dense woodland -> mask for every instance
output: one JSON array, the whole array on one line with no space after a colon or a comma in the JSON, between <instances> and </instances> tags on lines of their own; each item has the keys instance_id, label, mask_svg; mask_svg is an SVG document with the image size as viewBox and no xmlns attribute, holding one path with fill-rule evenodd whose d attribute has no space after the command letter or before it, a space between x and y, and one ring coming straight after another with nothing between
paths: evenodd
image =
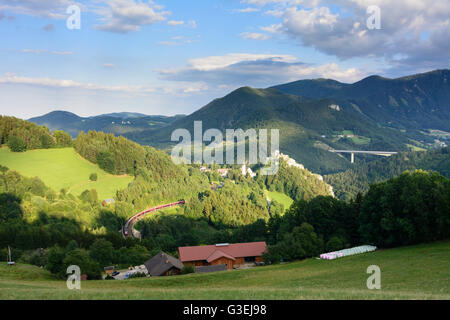
<instances>
[{"instance_id":1,"label":"dense woodland","mask_svg":"<svg viewBox=\"0 0 450 320\"><path fill-rule=\"evenodd\" d=\"M58 147L65 147L73 145L71 136L63 131L56 131L52 133L45 127L37 125L36 124L13 117L4 116L0 116L0 145L7 144L12 151L21 152L34 149Z\"/></svg>"},{"instance_id":2,"label":"dense woodland","mask_svg":"<svg viewBox=\"0 0 450 320\"><path fill-rule=\"evenodd\" d=\"M374 244L381 247L399 246L448 238L450 234L450 180L436 173L420 171L403 174L397 178L371 185L365 194L360 193L350 201L339 200L329 196L329 186L308 171L288 166L282 161L277 175L270 177L243 177L235 167L229 173L226 179L213 172L202 173L196 166L175 165L167 154L150 147L143 147L124 138L98 132L81 133L74 142L75 149L88 160L115 174L132 174L136 178L125 189L117 191L113 205L102 208L95 189L87 190L78 195L48 188L39 178L29 178L5 167L0 167L0 259L6 259L6 247L12 246L13 259L45 267L57 276L63 277L67 266L77 262L90 279L99 279L102 268L107 265L126 266L140 264L161 250L176 255L178 246L210 244L225 242L267 241L270 250L265 257L266 262L274 263L310 257L324 251L339 249L360 244ZM53 141L52 147L67 146L73 143L64 132L50 133L45 129L14 118L2 117L0 123L2 130L2 144L8 144L14 136L25 142L26 149L43 148L42 139L35 139L32 135L47 136ZM141 231L142 240L124 239L119 232L126 220L137 212L150 207L185 198L186 205L166 214L159 214L139 222L136 227ZM282 192L296 200L285 214L282 205L272 202L269 213L264 189Z\"/></svg>"},{"instance_id":3,"label":"dense woodland","mask_svg":"<svg viewBox=\"0 0 450 320\"><path fill-rule=\"evenodd\" d=\"M387 158L378 159L370 162L357 165L355 168L331 175L324 176L325 181L333 186L335 194L338 198L346 200L354 198L358 192L366 192L371 184L385 180L399 175L405 171L419 169L436 171L450 179L450 146L446 148L424 151L400 153Z\"/></svg>"}]
</instances>

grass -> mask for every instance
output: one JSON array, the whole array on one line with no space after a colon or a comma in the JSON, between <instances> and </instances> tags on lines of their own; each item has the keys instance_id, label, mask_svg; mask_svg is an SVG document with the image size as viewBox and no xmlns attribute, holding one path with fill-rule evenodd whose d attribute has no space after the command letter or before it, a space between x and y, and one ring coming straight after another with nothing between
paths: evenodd
<instances>
[{"instance_id":1,"label":"grass","mask_svg":"<svg viewBox=\"0 0 450 320\"><path fill-rule=\"evenodd\" d=\"M126 187L134 178L130 176L117 176L109 174L80 156L73 148L61 148L32 150L21 153L10 152L8 148L0 148L0 164L9 168L15 170L28 177L38 177L48 186L57 192L63 188L77 196L87 189L96 189L100 200L113 197L117 190ZM91 173L97 173L98 177L98 181L90 181L89 177Z\"/></svg>"},{"instance_id":2,"label":"grass","mask_svg":"<svg viewBox=\"0 0 450 320\"><path fill-rule=\"evenodd\" d=\"M275 201L282 204L284 207L285 211L289 208L294 201L288 196L286 194L279 192L275 191L271 191L265 190L265 194L271 201Z\"/></svg>"},{"instance_id":3,"label":"grass","mask_svg":"<svg viewBox=\"0 0 450 320\"><path fill-rule=\"evenodd\" d=\"M214 299L446 299L450 299L450 240L430 244L384 250L328 261L324 260L310 259L286 264L206 274L192 274L181 276L135 279L120 281L86 281L81 283L81 290L67 290L65 281L51 280L47 272L29 265L19 265L15 267L9 267L3 262L0 266L0 299L199 299L203 300ZM381 269L381 290L368 290L366 286L368 275L366 271L369 265L378 265Z\"/></svg>"}]
</instances>

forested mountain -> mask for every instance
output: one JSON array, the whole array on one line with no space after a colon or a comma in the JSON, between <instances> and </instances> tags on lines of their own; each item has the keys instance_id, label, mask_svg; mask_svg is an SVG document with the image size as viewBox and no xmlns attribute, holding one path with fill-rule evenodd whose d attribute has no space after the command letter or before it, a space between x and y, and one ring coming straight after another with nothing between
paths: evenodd
<instances>
[{"instance_id":1,"label":"forested mountain","mask_svg":"<svg viewBox=\"0 0 450 320\"><path fill-rule=\"evenodd\" d=\"M180 115L171 117L155 115L153 116L136 113L127 112L113 113L89 117L81 117L68 111L54 111L44 115L29 119L30 122L45 126L52 131L57 130L64 130L69 133L75 138L81 130L85 132L90 130L101 131L118 135L134 131L141 131L147 129L157 129L165 126L184 116Z\"/></svg>"},{"instance_id":2,"label":"forested mountain","mask_svg":"<svg viewBox=\"0 0 450 320\"><path fill-rule=\"evenodd\" d=\"M309 100L293 95L284 94L274 89L256 89L248 87L243 87L232 92L224 97L213 101L204 107L190 115L174 122L170 125L157 131L146 131L125 134L130 139L163 148L170 144L171 132L178 128L186 128L192 132L194 121L202 121L204 131L209 128L217 128L224 131L229 128L276 128L280 130L280 148L281 152L288 154L314 172L324 173L340 171L349 168L349 161L341 156L326 150L331 148L340 149L393 150L407 150L407 144L411 142L406 135L398 130L379 126L363 116L341 108L332 99Z\"/></svg>"},{"instance_id":3,"label":"forested mountain","mask_svg":"<svg viewBox=\"0 0 450 320\"><path fill-rule=\"evenodd\" d=\"M371 76L352 84L347 84L328 79L302 80L272 87L282 92L312 99L330 98L340 102L343 107L350 111L363 114L374 121L383 125L404 129L437 129L450 131L450 70L445 69L393 79L385 78L378 76Z\"/></svg>"},{"instance_id":4,"label":"forested mountain","mask_svg":"<svg viewBox=\"0 0 450 320\"><path fill-rule=\"evenodd\" d=\"M368 163L357 164L354 168L335 174L324 176L325 181L333 186L335 194L338 198L346 200L354 198L359 192L364 193L368 190L371 184L389 179L397 176L401 174L406 170L413 171L417 169L437 171L444 176L450 178L450 147L440 149L424 151L400 153L387 158L378 159Z\"/></svg>"}]
</instances>

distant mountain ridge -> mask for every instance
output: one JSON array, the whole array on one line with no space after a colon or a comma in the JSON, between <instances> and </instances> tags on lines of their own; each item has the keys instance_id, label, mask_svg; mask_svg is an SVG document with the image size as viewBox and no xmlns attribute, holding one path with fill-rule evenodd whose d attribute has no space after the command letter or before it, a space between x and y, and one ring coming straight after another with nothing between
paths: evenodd
<instances>
[{"instance_id":1,"label":"distant mountain ridge","mask_svg":"<svg viewBox=\"0 0 450 320\"><path fill-rule=\"evenodd\" d=\"M350 110L361 113L373 120L383 124L401 129L438 129L450 131L450 70L445 69L392 79L376 76L370 76L352 84L347 84L327 79L301 80L272 87L284 93L296 95L311 99L331 98L339 102Z\"/></svg>"},{"instance_id":2,"label":"distant mountain ridge","mask_svg":"<svg viewBox=\"0 0 450 320\"><path fill-rule=\"evenodd\" d=\"M63 130L76 137L80 131L90 131L88 130L102 131L119 135L132 131L139 131L151 128L159 128L165 126L178 119L184 117L184 115L169 116L155 115L147 115L139 113L127 112L113 113L87 117L81 117L73 113L66 111L53 111L42 116L31 118L28 121L48 127L51 131L58 130Z\"/></svg>"}]
</instances>

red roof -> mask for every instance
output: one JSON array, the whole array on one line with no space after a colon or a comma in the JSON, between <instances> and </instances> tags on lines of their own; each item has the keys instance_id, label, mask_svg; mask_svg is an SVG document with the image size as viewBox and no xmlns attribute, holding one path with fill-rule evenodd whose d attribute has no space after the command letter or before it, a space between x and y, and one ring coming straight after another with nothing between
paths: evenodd
<instances>
[{"instance_id":1,"label":"red roof","mask_svg":"<svg viewBox=\"0 0 450 320\"><path fill-rule=\"evenodd\" d=\"M180 247L178 248L180 260L183 262L204 260L213 261L221 257L234 258L246 257L261 256L266 249L266 242L250 242L248 243L225 244L215 245L198 246L186 247Z\"/></svg>"},{"instance_id":2,"label":"red roof","mask_svg":"<svg viewBox=\"0 0 450 320\"><path fill-rule=\"evenodd\" d=\"M225 257L232 260L236 260L235 259L234 257L227 254L220 250L216 250L206 259L208 263L209 263L223 257Z\"/></svg>"}]
</instances>

